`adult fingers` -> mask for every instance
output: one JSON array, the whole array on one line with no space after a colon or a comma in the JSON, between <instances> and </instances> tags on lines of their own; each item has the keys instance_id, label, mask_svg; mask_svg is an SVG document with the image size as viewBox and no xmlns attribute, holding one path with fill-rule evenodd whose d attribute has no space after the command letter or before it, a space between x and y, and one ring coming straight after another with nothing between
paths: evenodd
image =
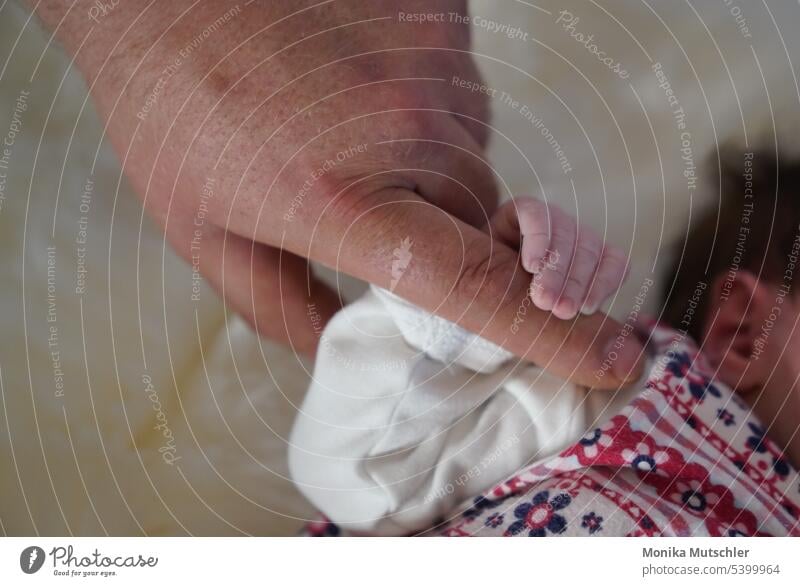
<instances>
[{"instance_id":1,"label":"adult fingers","mask_svg":"<svg viewBox=\"0 0 800 586\"><path fill-rule=\"evenodd\" d=\"M470 54L458 54L453 57L458 61L453 71L458 71L459 75L453 77L450 81L450 86L453 94L452 107L456 114L455 118L474 138L482 150L486 148L490 138L490 128L488 124L491 115L490 100L489 96L497 91L485 84L474 60Z\"/></svg>"},{"instance_id":2,"label":"adult fingers","mask_svg":"<svg viewBox=\"0 0 800 586\"><path fill-rule=\"evenodd\" d=\"M420 110L411 112L398 126L403 129L398 136L382 143L391 151L389 159L394 173L399 171L414 184L414 191L433 204L473 226L484 226L497 207L498 193L494 171L486 157L481 146L465 126L455 121L460 117L454 113Z\"/></svg>"},{"instance_id":3,"label":"adult fingers","mask_svg":"<svg viewBox=\"0 0 800 586\"><path fill-rule=\"evenodd\" d=\"M167 236L174 249L187 261L199 264L199 270L205 279L221 296L225 305L243 317L263 336L289 346L301 353L313 355L319 342L319 336L325 324L341 306L338 296L322 282L315 278L306 260L295 255L267 245L256 243L212 225L203 226L201 235L196 235L194 226L185 226L178 220L167 224Z\"/></svg>"},{"instance_id":4,"label":"adult fingers","mask_svg":"<svg viewBox=\"0 0 800 586\"><path fill-rule=\"evenodd\" d=\"M318 227L310 241L307 232L288 234L284 245L296 254L315 259L333 268L394 291L408 300L491 340L519 356L579 384L599 388L614 388L637 379L642 369L642 347L636 338L620 335L620 325L604 315L581 316L570 321L554 319L550 313L531 308L528 293L530 277L519 264L517 252L492 239L488 235L430 204L418 195L403 188L388 188L338 205L333 201L320 217ZM406 242L402 262L392 252Z\"/></svg>"}]
</instances>

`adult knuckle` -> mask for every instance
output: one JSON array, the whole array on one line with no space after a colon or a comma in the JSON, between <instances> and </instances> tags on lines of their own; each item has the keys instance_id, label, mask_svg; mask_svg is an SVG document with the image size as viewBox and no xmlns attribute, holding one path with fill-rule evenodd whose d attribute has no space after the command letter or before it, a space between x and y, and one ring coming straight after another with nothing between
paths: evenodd
<instances>
[{"instance_id":1,"label":"adult knuckle","mask_svg":"<svg viewBox=\"0 0 800 586\"><path fill-rule=\"evenodd\" d=\"M424 138L430 136L431 132L431 125L430 116L423 110L410 104L408 107L400 108L393 112L395 135L399 138Z\"/></svg>"}]
</instances>

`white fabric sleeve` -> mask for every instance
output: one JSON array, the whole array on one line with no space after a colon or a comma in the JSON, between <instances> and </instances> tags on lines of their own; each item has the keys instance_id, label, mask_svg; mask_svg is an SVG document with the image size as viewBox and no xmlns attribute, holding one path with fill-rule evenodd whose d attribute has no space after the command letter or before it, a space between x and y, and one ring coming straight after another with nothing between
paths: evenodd
<instances>
[{"instance_id":1,"label":"white fabric sleeve","mask_svg":"<svg viewBox=\"0 0 800 586\"><path fill-rule=\"evenodd\" d=\"M290 470L299 489L328 517L350 531L387 535L402 535L427 528L465 499L487 489L531 460L561 448L585 422L575 416L584 394L529 365L517 365L493 345L472 348L470 339L460 338L446 351L457 362L445 364L406 342L409 336L424 348L431 332L409 334L408 326L418 318L398 319L397 312L387 309L385 294L372 291L337 314L326 328L321 339L313 380L296 422L290 442ZM467 368L457 361L466 359L473 368Z\"/></svg>"},{"instance_id":2,"label":"white fabric sleeve","mask_svg":"<svg viewBox=\"0 0 800 586\"><path fill-rule=\"evenodd\" d=\"M492 373L514 357L512 353L493 343L445 319L430 313L407 301L387 290L372 286L370 291L380 299L407 343L437 361L446 365L456 364L480 373Z\"/></svg>"}]
</instances>

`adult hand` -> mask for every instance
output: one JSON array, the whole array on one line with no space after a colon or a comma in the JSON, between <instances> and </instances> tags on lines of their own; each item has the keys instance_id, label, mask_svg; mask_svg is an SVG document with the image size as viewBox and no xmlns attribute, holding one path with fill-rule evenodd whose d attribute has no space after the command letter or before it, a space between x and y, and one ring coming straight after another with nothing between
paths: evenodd
<instances>
[{"instance_id":1,"label":"adult hand","mask_svg":"<svg viewBox=\"0 0 800 586\"><path fill-rule=\"evenodd\" d=\"M387 288L506 347L516 354L579 383L611 389L638 376L640 345L631 338L606 361L621 326L599 315L564 322L529 305L529 277L520 265L517 251L480 231L497 204L494 177L483 156L488 133L486 96L470 90L481 80L470 54L465 0L372 0L224 2L129 0L120 3L77 0L69 6L54 0L41 0L34 9L72 54L85 77L130 181L176 251L199 268L229 306L251 321L262 335L289 343L298 351L314 351L321 325L339 308L338 296L311 275L306 258Z\"/></svg>"}]
</instances>

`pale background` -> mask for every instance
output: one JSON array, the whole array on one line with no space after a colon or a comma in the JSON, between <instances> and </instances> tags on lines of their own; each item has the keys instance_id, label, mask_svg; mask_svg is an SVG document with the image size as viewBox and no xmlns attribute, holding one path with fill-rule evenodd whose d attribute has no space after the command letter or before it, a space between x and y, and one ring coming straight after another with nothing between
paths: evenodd
<instances>
[{"instance_id":1,"label":"pale background","mask_svg":"<svg viewBox=\"0 0 800 586\"><path fill-rule=\"evenodd\" d=\"M102 137L102 127L86 96L86 88L69 61L18 5L4 1L0 8L0 136L5 137L17 96L23 88L31 92L21 134L15 138L0 219L0 273L3 290L0 327L0 530L8 534L292 534L312 512L286 478L285 441L307 381L307 368L289 351L259 340L205 289L200 303L189 302L191 270L168 250L121 178L119 162ZM635 271L610 311L625 317L640 286L685 233L690 213L714 202L715 193L699 191L691 201L682 174L679 139L662 90L657 87L650 60L662 62L686 112L697 166L718 143L793 147L800 119L795 62L800 54L800 8L795 1L738 2L753 38L743 38L725 1L659 2L619 1L535 2L485 0L473 2L473 14L518 27L529 34L525 42L475 27L475 50L490 85L509 94L539 115L567 153L573 171L566 177L543 136L513 109L495 100L494 121L498 130L489 154L509 191L551 197L630 251ZM47 246L56 246L56 305L59 349L65 384L64 397L56 396L47 338ZM87 292L81 298L73 292L80 195L93 166L95 187L89 214ZM613 75L553 21L562 8L581 18L575 30L594 35L596 44L631 72L627 81ZM177 466L165 465L158 451L164 440L152 429L156 418L141 377L150 375L176 442ZM659 299L653 294L646 300L650 311L658 313ZM714 178L704 165L700 177L706 183ZM359 285L348 282L347 291L352 297Z\"/></svg>"}]
</instances>

